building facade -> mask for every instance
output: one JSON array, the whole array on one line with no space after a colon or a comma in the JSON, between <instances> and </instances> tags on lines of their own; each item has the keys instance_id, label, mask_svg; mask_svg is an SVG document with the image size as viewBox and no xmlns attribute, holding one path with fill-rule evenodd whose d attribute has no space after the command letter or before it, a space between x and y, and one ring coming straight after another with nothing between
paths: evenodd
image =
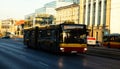
<instances>
[{"instance_id":1,"label":"building facade","mask_svg":"<svg viewBox=\"0 0 120 69\"><path fill-rule=\"evenodd\" d=\"M55 9L56 7L56 1L51 1L53 2L46 3L44 6L44 7L39 8L35 10L35 14L46 14L55 15L56 13Z\"/></svg>"},{"instance_id":2,"label":"building facade","mask_svg":"<svg viewBox=\"0 0 120 69\"><path fill-rule=\"evenodd\" d=\"M17 20L15 24L16 27L15 34L17 37L23 37L23 31L25 20Z\"/></svg>"},{"instance_id":3,"label":"building facade","mask_svg":"<svg viewBox=\"0 0 120 69\"><path fill-rule=\"evenodd\" d=\"M81 21L78 21L82 24L86 24L89 30L89 36L95 37L98 41L102 41L102 39L103 35L111 33L110 32L110 12L111 8L110 10L111 6L111 0L80 0L80 4L79 2L80 8L80 13L79 11L80 15L80 19L79 20Z\"/></svg>"},{"instance_id":4,"label":"building facade","mask_svg":"<svg viewBox=\"0 0 120 69\"><path fill-rule=\"evenodd\" d=\"M1 27L2 23L2 20L0 20L0 37L4 36L3 35L1 31L2 31Z\"/></svg>"},{"instance_id":5,"label":"building facade","mask_svg":"<svg viewBox=\"0 0 120 69\"><path fill-rule=\"evenodd\" d=\"M1 32L3 36L15 35L15 31L17 30L15 23L16 23L16 20L9 18L11 19L6 19L1 21Z\"/></svg>"},{"instance_id":6,"label":"building facade","mask_svg":"<svg viewBox=\"0 0 120 69\"><path fill-rule=\"evenodd\" d=\"M79 5L77 4L72 4L70 5L64 6L57 8L56 9L56 15L57 13L56 18L56 22L54 23L58 24L63 23L67 21L77 23L75 24L79 24L78 20L79 22L79 15L78 17L79 13Z\"/></svg>"},{"instance_id":7,"label":"building facade","mask_svg":"<svg viewBox=\"0 0 120 69\"><path fill-rule=\"evenodd\" d=\"M118 14L120 10L119 11L120 4L119 6L120 1L118 0L56 0L53 5L55 6L55 5L57 6L53 8L57 10L55 10L53 11L54 10L48 9L51 10L50 12L54 12L55 15L54 15L56 19L55 24L60 23L67 21L74 21L76 23L82 24L86 24L89 31L89 36L94 37L99 41L102 41L102 37L107 34L114 33L120 33L119 29L120 29L119 25L120 23L119 19L120 15ZM50 8L53 2L46 4L45 6L49 8ZM37 14L38 12L39 14L41 9L42 11L43 12L42 8L37 10ZM44 12L46 12L45 10ZM68 3L65 3L66 2Z\"/></svg>"},{"instance_id":8,"label":"building facade","mask_svg":"<svg viewBox=\"0 0 120 69\"><path fill-rule=\"evenodd\" d=\"M45 24L54 24L56 20L55 21L56 16L56 12L55 8L58 7L64 6L67 5L71 4L74 2L71 0L55 0L57 1L53 1L45 4L44 7L39 8L35 10L35 13L29 14L25 16L26 24L25 22L26 26L32 26L36 24L44 25Z\"/></svg>"},{"instance_id":9,"label":"building facade","mask_svg":"<svg viewBox=\"0 0 120 69\"><path fill-rule=\"evenodd\" d=\"M110 20L110 33L119 33L120 35L120 13L119 15L120 11L120 0L111 0L111 12L110 17L111 15Z\"/></svg>"},{"instance_id":10,"label":"building facade","mask_svg":"<svg viewBox=\"0 0 120 69\"><path fill-rule=\"evenodd\" d=\"M56 8L63 7L61 6L66 6L72 4L73 4L74 0L56 0Z\"/></svg>"},{"instance_id":11,"label":"building facade","mask_svg":"<svg viewBox=\"0 0 120 69\"><path fill-rule=\"evenodd\" d=\"M38 13L40 14L36 13L38 14L34 13L25 17L25 23L24 27L32 27L36 25L42 25L49 24L53 24L54 16L49 14L44 14L40 13L42 14Z\"/></svg>"},{"instance_id":12,"label":"building facade","mask_svg":"<svg viewBox=\"0 0 120 69\"><path fill-rule=\"evenodd\" d=\"M103 35L111 33L110 32L110 15L111 11L110 13L111 9L111 0L79 0L78 2L80 3L77 3L65 6L57 8L56 7L57 14L56 19L56 23L62 23L68 20L69 21L74 21L74 22L79 24L83 24L87 25L87 27L89 31L89 36L94 37L97 39L95 40L102 41L102 39Z\"/></svg>"}]
</instances>

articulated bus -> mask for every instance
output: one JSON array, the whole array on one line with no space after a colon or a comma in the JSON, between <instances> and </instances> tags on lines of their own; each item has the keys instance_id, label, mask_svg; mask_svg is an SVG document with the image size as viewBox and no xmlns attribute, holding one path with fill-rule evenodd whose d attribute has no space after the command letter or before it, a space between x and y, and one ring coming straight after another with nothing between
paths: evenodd
<instances>
[{"instance_id":1,"label":"articulated bus","mask_svg":"<svg viewBox=\"0 0 120 69\"><path fill-rule=\"evenodd\" d=\"M120 34L108 34L110 35L105 35L103 38L103 46L110 48L120 48Z\"/></svg>"},{"instance_id":2,"label":"articulated bus","mask_svg":"<svg viewBox=\"0 0 120 69\"><path fill-rule=\"evenodd\" d=\"M58 25L52 25L42 26L38 26L31 28L24 29L24 43L27 47L36 48L37 48L49 51L61 53L85 53L87 50L87 32L86 25L80 24L60 24Z\"/></svg>"}]
</instances>

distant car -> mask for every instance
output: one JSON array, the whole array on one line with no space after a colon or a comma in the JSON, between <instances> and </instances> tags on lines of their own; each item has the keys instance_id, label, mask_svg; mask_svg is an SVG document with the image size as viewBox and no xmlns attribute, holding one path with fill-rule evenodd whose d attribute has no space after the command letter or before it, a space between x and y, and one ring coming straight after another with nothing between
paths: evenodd
<instances>
[{"instance_id":1,"label":"distant car","mask_svg":"<svg viewBox=\"0 0 120 69\"><path fill-rule=\"evenodd\" d=\"M3 39L10 39L10 36L5 36L3 37L1 38Z\"/></svg>"},{"instance_id":2,"label":"distant car","mask_svg":"<svg viewBox=\"0 0 120 69\"><path fill-rule=\"evenodd\" d=\"M87 45L90 46L96 46L96 38L94 37L87 37Z\"/></svg>"}]
</instances>

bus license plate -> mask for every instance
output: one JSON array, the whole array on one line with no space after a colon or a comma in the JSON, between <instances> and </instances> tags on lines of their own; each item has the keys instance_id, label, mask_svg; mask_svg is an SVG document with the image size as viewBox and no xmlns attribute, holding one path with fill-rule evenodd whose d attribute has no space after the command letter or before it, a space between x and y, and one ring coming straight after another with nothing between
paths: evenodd
<instances>
[{"instance_id":1,"label":"bus license plate","mask_svg":"<svg viewBox=\"0 0 120 69\"><path fill-rule=\"evenodd\" d=\"M71 51L71 53L77 53L77 51Z\"/></svg>"}]
</instances>

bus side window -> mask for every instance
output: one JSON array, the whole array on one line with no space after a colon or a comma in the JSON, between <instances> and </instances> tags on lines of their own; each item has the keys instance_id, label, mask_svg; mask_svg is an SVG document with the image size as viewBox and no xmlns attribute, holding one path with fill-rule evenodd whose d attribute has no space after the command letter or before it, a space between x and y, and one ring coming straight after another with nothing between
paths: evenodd
<instances>
[{"instance_id":1,"label":"bus side window","mask_svg":"<svg viewBox=\"0 0 120 69\"><path fill-rule=\"evenodd\" d=\"M60 33L60 42L63 42L63 33Z\"/></svg>"},{"instance_id":2,"label":"bus side window","mask_svg":"<svg viewBox=\"0 0 120 69\"><path fill-rule=\"evenodd\" d=\"M118 40L120 43L120 37L119 35Z\"/></svg>"},{"instance_id":3,"label":"bus side window","mask_svg":"<svg viewBox=\"0 0 120 69\"><path fill-rule=\"evenodd\" d=\"M41 33L42 33L41 29L38 33L38 38L41 38Z\"/></svg>"},{"instance_id":4,"label":"bus side window","mask_svg":"<svg viewBox=\"0 0 120 69\"><path fill-rule=\"evenodd\" d=\"M57 30L55 30L55 34L56 38L59 38L59 31Z\"/></svg>"},{"instance_id":5,"label":"bus side window","mask_svg":"<svg viewBox=\"0 0 120 69\"><path fill-rule=\"evenodd\" d=\"M46 32L47 31L43 30L38 33L40 33L39 37L40 35L40 38L45 38L46 36Z\"/></svg>"},{"instance_id":6,"label":"bus side window","mask_svg":"<svg viewBox=\"0 0 120 69\"><path fill-rule=\"evenodd\" d=\"M41 37L47 39L45 38L49 39L52 38L52 31L50 30L42 30Z\"/></svg>"},{"instance_id":7,"label":"bus side window","mask_svg":"<svg viewBox=\"0 0 120 69\"><path fill-rule=\"evenodd\" d=\"M57 30L52 30L52 36L51 37L56 40L60 39L59 38L59 31Z\"/></svg>"},{"instance_id":8,"label":"bus side window","mask_svg":"<svg viewBox=\"0 0 120 69\"><path fill-rule=\"evenodd\" d=\"M120 42L120 37L116 37L116 41L119 42Z\"/></svg>"}]
</instances>

